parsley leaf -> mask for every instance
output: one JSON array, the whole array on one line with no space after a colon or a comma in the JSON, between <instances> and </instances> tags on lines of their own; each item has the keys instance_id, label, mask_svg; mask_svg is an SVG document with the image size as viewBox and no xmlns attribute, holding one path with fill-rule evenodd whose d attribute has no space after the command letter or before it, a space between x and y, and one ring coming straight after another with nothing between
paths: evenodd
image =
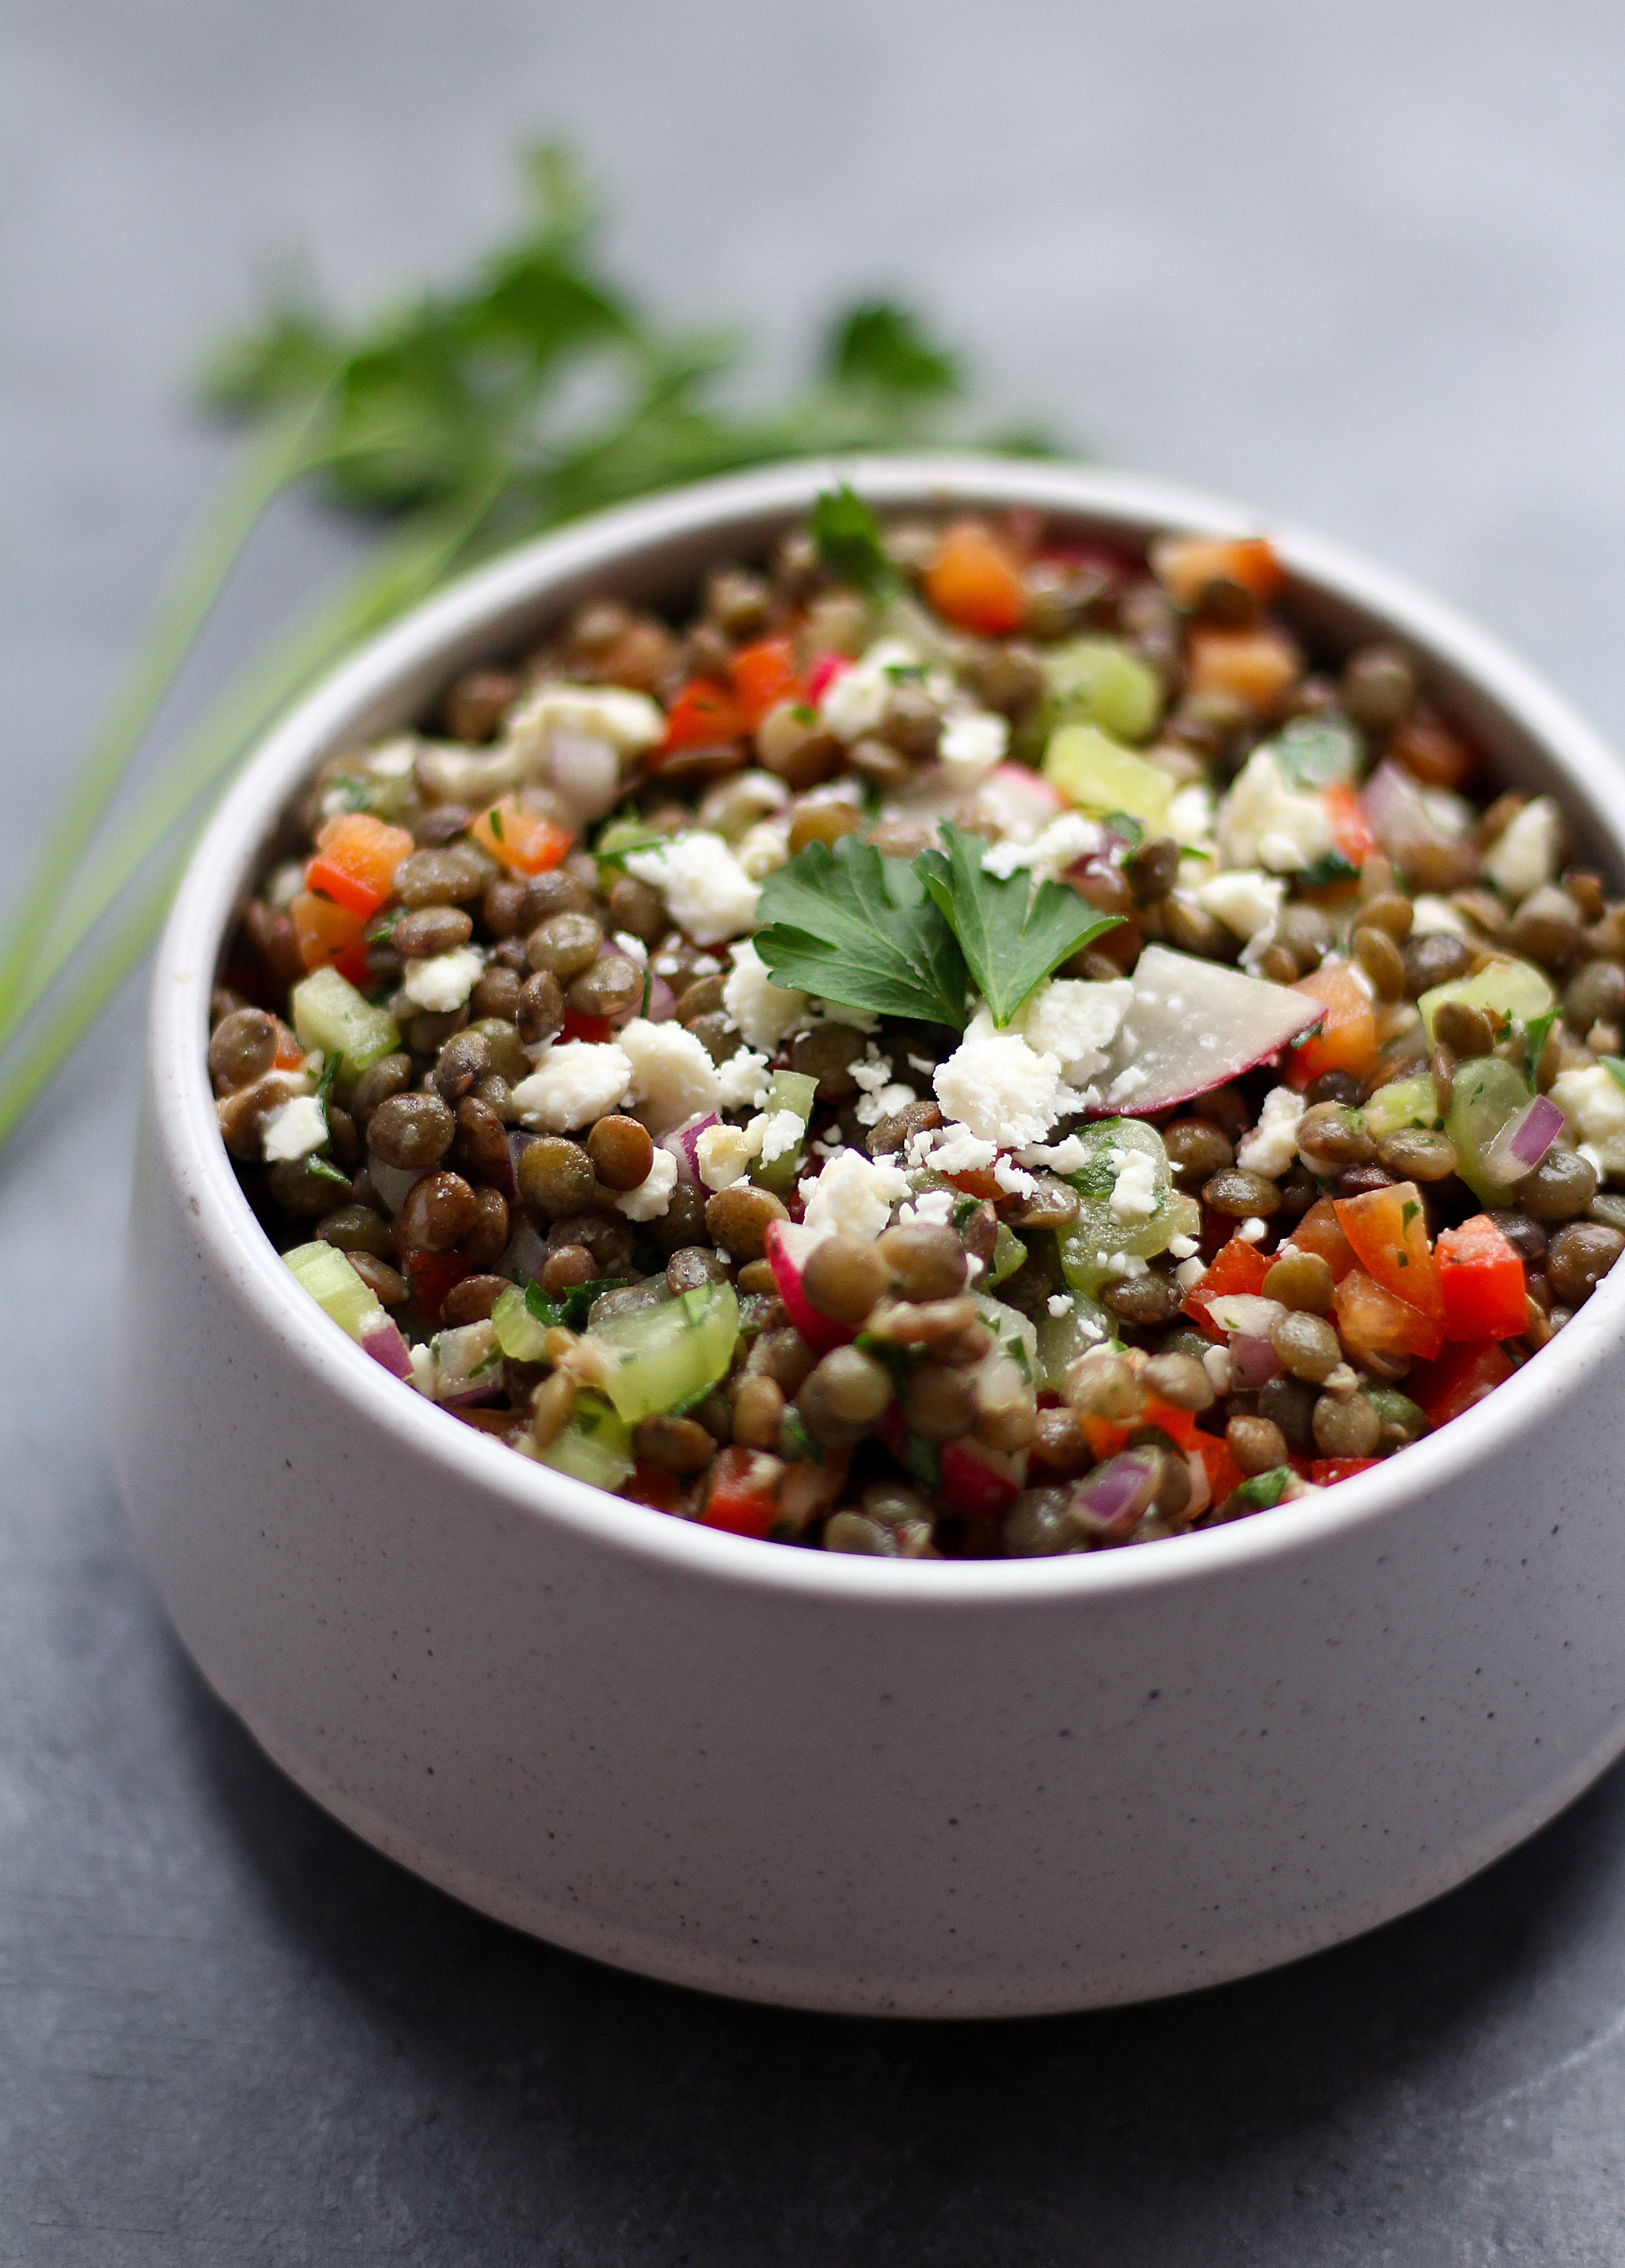
<instances>
[{"instance_id":1,"label":"parsley leaf","mask_svg":"<svg viewBox=\"0 0 1625 2268\"><path fill-rule=\"evenodd\" d=\"M533 1280L525 1286L525 1305L531 1316L544 1328L563 1327L579 1331L585 1326L590 1308L600 1296L625 1284L630 1279L608 1277L570 1287L560 1300L550 1300L543 1291L539 1282Z\"/></svg>"},{"instance_id":2,"label":"parsley leaf","mask_svg":"<svg viewBox=\"0 0 1625 2268\"><path fill-rule=\"evenodd\" d=\"M926 887L957 939L971 976L998 1027L1008 1025L1030 993L1060 964L1119 923L1119 917L1101 915L1075 892L1047 880L1033 890L1030 873L1021 867L1002 880L986 870L982 839L944 822L940 830L948 852L926 851L916 863Z\"/></svg>"},{"instance_id":3,"label":"parsley leaf","mask_svg":"<svg viewBox=\"0 0 1625 2268\"><path fill-rule=\"evenodd\" d=\"M1625 1057L1605 1056L1599 1057L1599 1061L1621 1087L1625 1089Z\"/></svg>"},{"instance_id":4,"label":"parsley leaf","mask_svg":"<svg viewBox=\"0 0 1625 2268\"><path fill-rule=\"evenodd\" d=\"M827 358L832 376L846 385L873 385L896 395L949 395L960 393L962 381L958 363L925 337L915 318L906 310L889 302L855 306L843 317L831 339Z\"/></svg>"},{"instance_id":5,"label":"parsley leaf","mask_svg":"<svg viewBox=\"0 0 1625 2268\"><path fill-rule=\"evenodd\" d=\"M1326 887L1349 880L1358 873L1358 868L1341 852L1334 849L1326 852L1295 878L1305 887L1314 888Z\"/></svg>"},{"instance_id":6,"label":"parsley leaf","mask_svg":"<svg viewBox=\"0 0 1625 2268\"><path fill-rule=\"evenodd\" d=\"M849 485L844 482L838 490L821 491L811 513L810 526L822 564L831 576L875 597L888 595L899 587L900 579L884 549L879 526L872 512Z\"/></svg>"},{"instance_id":7,"label":"parsley leaf","mask_svg":"<svg viewBox=\"0 0 1625 2268\"><path fill-rule=\"evenodd\" d=\"M764 880L757 909L763 924L752 941L772 981L851 1007L964 1028L966 1020L966 965L951 926L930 901L914 871L848 835L833 847L814 842Z\"/></svg>"},{"instance_id":8,"label":"parsley leaf","mask_svg":"<svg viewBox=\"0 0 1625 2268\"><path fill-rule=\"evenodd\" d=\"M1539 1068L1547 1041L1558 1012L1555 1009L1529 1021L1525 1031L1526 1081L1533 1094L1539 1093Z\"/></svg>"}]
</instances>

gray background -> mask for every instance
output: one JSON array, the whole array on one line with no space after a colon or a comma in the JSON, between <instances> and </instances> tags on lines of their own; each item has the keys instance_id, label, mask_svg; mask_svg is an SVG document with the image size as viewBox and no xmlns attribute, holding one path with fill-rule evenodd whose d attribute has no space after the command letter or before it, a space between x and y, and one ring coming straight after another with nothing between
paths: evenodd
<instances>
[{"instance_id":1,"label":"gray background","mask_svg":"<svg viewBox=\"0 0 1625 2268\"><path fill-rule=\"evenodd\" d=\"M302 243L346 303L453 268L511 211L507 152L537 129L566 130L609 191L615 257L651 302L685 320L751 320L770 375L794 366L827 307L852 288L902 287L972 358L998 408L1036 415L1108 457L1232 491L1372 550L1448 593L1526 650L1614 734L1625 726L1625 651L1614 630L1625 504L1623 16L1600 1L1319 7L1292 0L970 6L957 0L596 7L414 0L9 0L0 16L1 890L11 888L231 445L187 416L183 389L202 347L251 305L254 264ZM816 2263L1422 2264L1625 2259L1625 1780L1617 1774L1525 1851L1425 1914L1294 1971L1179 2004L1071 2021L925 2031L806 2020L706 2001L594 1969L481 1923L362 1850L281 1781L201 1689L161 1626L119 1529L101 1410L106 1315L126 1190L140 1005L133 991L0 1161L7 1345L0 1389L0 2260L22 2262ZM257 545L174 717L349 557L354 539L310 508L290 507Z\"/></svg>"}]
</instances>

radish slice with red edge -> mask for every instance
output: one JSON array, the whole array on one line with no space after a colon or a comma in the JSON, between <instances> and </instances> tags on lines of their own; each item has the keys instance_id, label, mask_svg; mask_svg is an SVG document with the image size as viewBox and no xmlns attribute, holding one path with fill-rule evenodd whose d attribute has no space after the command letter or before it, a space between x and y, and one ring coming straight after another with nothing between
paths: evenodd
<instances>
[{"instance_id":1,"label":"radish slice with red edge","mask_svg":"<svg viewBox=\"0 0 1625 2268\"><path fill-rule=\"evenodd\" d=\"M1141 953L1133 977L1134 994L1114 1041L1106 1069L1093 1083L1102 1100L1087 1114L1093 1117L1150 1116L1204 1094L1277 1057L1289 1042L1307 1033L1324 1013L1322 1005L1302 993L1155 944Z\"/></svg>"},{"instance_id":2,"label":"radish slice with red edge","mask_svg":"<svg viewBox=\"0 0 1625 2268\"><path fill-rule=\"evenodd\" d=\"M809 1346L821 1354L853 1340L856 1329L824 1315L807 1297L802 1280L809 1256L822 1239L817 1233L793 1223L774 1220L767 1226L764 1252L791 1324Z\"/></svg>"}]
</instances>

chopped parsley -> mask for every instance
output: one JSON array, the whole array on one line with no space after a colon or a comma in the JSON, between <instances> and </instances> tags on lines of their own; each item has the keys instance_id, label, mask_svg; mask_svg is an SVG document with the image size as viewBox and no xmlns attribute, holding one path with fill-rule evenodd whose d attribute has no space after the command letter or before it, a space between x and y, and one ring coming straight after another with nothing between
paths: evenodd
<instances>
[{"instance_id":1,"label":"chopped parsley","mask_svg":"<svg viewBox=\"0 0 1625 2268\"><path fill-rule=\"evenodd\" d=\"M879 526L874 515L848 483L843 482L837 490L822 491L814 505L809 523L822 565L835 579L877 598L890 596L900 586L899 578L885 551Z\"/></svg>"},{"instance_id":2,"label":"chopped parsley","mask_svg":"<svg viewBox=\"0 0 1625 2268\"><path fill-rule=\"evenodd\" d=\"M630 1279L618 1278L596 1278L569 1288L560 1300L555 1300L547 1296L535 1279L525 1287L525 1302L530 1315L545 1329L559 1327L580 1330L595 1301L606 1292L623 1287Z\"/></svg>"},{"instance_id":3,"label":"chopped parsley","mask_svg":"<svg viewBox=\"0 0 1625 2268\"><path fill-rule=\"evenodd\" d=\"M927 891L957 941L967 967L997 1026L1008 1026L1030 992L1060 964L1119 924L1119 917L1100 914L1075 891L1046 880L1033 888L1030 872L1019 867L1006 879L991 874L983 865L986 846L981 838L944 822L939 830L947 850L923 852L915 863Z\"/></svg>"}]
</instances>

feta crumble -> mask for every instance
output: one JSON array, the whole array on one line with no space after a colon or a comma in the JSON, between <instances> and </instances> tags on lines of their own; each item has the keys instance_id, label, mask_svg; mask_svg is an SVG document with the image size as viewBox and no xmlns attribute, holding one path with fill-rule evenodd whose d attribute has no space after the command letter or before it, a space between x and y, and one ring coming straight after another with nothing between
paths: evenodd
<instances>
[{"instance_id":1,"label":"feta crumble","mask_svg":"<svg viewBox=\"0 0 1625 2268\"><path fill-rule=\"evenodd\" d=\"M751 942L743 940L729 946L733 965L723 987L723 1006L750 1047L772 1051L806 1011L807 997L801 991L774 984Z\"/></svg>"},{"instance_id":2,"label":"feta crumble","mask_svg":"<svg viewBox=\"0 0 1625 2268\"><path fill-rule=\"evenodd\" d=\"M1031 1049L1059 1059L1065 1079L1078 1086L1106 1067L1110 1049L1134 996L1134 986L1127 978L1098 983L1058 977L1038 986L1020 1020L1022 1034Z\"/></svg>"},{"instance_id":3,"label":"feta crumble","mask_svg":"<svg viewBox=\"0 0 1625 2268\"><path fill-rule=\"evenodd\" d=\"M715 1065L699 1039L679 1025L637 1018L624 1026L614 1051L622 1055L627 1068L627 1098L638 1116L657 1138L699 1111L718 1109L721 1098L720 1080Z\"/></svg>"},{"instance_id":4,"label":"feta crumble","mask_svg":"<svg viewBox=\"0 0 1625 2268\"><path fill-rule=\"evenodd\" d=\"M949 716L942 732L937 754L951 787L969 789L1003 760L1008 747L1009 726L1007 718L991 711L973 711Z\"/></svg>"},{"instance_id":5,"label":"feta crumble","mask_svg":"<svg viewBox=\"0 0 1625 2268\"><path fill-rule=\"evenodd\" d=\"M905 1175L896 1167L866 1159L855 1150L843 1149L831 1158L809 1188L803 1226L821 1237L839 1230L868 1242L874 1242L888 1226L892 1208L911 1194Z\"/></svg>"},{"instance_id":6,"label":"feta crumble","mask_svg":"<svg viewBox=\"0 0 1625 2268\"><path fill-rule=\"evenodd\" d=\"M1051 1294L1047 1301L1047 1311L1052 1318L1059 1319L1067 1314L1072 1310L1072 1301L1069 1296L1064 1293Z\"/></svg>"},{"instance_id":7,"label":"feta crumble","mask_svg":"<svg viewBox=\"0 0 1625 2268\"><path fill-rule=\"evenodd\" d=\"M1555 799L1543 796L1528 803L1516 814L1483 859L1487 875L1509 899L1517 903L1556 876L1561 861L1562 836L1562 818Z\"/></svg>"},{"instance_id":8,"label":"feta crumble","mask_svg":"<svg viewBox=\"0 0 1625 2268\"><path fill-rule=\"evenodd\" d=\"M1274 1180L1289 1170L1296 1154L1296 1130L1306 1107L1303 1096L1287 1088L1276 1086L1266 1096L1257 1128L1242 1141L1236 1157L1239 1167Z\"/></svg>"},{"instance_id":9,"label":"feta crumble","mask_svg":"<svg viewBox=\"0 0 1625 2268\"><path fill-rule=\"evenodd\" d=\"M702 947L732 939L753 924L760 888L720 836L698 831L677 836L657 848L629 854L625 861L626 872L663 894L672 920Z\"/></svg>"},{"instance_id":10,"label":"feta crumble","mask_svg":"<svg viewBox=\"0 0 1625 2268\"><path fill-rule=\"evenodd\" d=\"M268 1163L299 1160L323 1147L329 1137L324 1110L313 1096L305 1095L287 1101L266 1120L262 1131L263 1156Z\"/></svg>"},{"instance_id":11,"label":"feta crumble","mask_svg":"<svg viewBox=\"0 0 1625 2268\"><path fill-rule=\"evenodd\" d=\"M728 1110L759 1106L765 1099L768 1087L768 1059L765 1054L742 1047L718 1069L719 1094L718 1108Z\"/></svg>"},{"instance_id":12,"label":"feta crumble","mask_svg":"<svg viewBox=\"0 0 1625 2268\"><path fill-rule=\"evenodd\" d=\"M805 1131L804 1123L795 1111L787 1108L767 1114L761 1114L752 1120L749 1130L757 1138L761 1160L764 1166L771 1165L780 1157L794 1154L801 1143Z\"/></svg>"},{"instance_id":13,"label":"feta crumble","mask_svg":"<svg viewBox=\"0 0 1625 2268\"><path fill-rule=\"evenodd\" d=\"M1124 1149L1113 1145L1107 1152L1115 1177L1108 1208L1116 1219L1126 1222L1149 1219L1156 1208L1156 1182L1155 1161L1149 1152L1137 1149Z\"/></svg>"},{"instance_id":14,"label":"feta crumble","mask_svg":"<svg viewBox=\"0 0 1625 2268\"><path fill-rule=\"evenodd\" d=\"M677 1181L677 1162L670 1152L656 1147L648 1176L638 1188L617 1196L615 1201L617 1209L631 1220L643 1222L665 1216Z\"/></svg>"},{"instance_id":15,"label":"feta crumble","mask_svg":"<svg viewBox=\"0 0 1625 2268\"><path fill-rule=\"evenodd\" d=\"M1106 837L1097 823L1078 813L1064 813L1045 827L1034 842L1024 843L1008 837L990 846L984 854L984 870L1004 880L1024 866L1038 880L1056 880L1076 862L1100 850Z\"/></svg>"},{"instance_id":16,"label":"feta crumble","mask_svg":"<svg viewBox=\"0 0 1625 2268\"><path fill-rule=\"evenodd\" d=\"M646 696L626 688L555 682L540 684L514 707L507 720L505 742L528 762L543 757L552 733L564 732L604 741L618 754L633 755L658 746L667 732L667 719L658 704Z\"/></svg>"},{"instance_id":17,"label":"feta crumble","mask_svg":"<svg viewBox=\"0 0 1625 2268\"><path fill-rule=\"evenodd\" d=\"M415 1005L429 1012L450 1013L465 1004L484 971L484 957L479 949L470 945L406 963L401 988Z\"/></svg>"},{"instance_id":18,"label":"feta crumble","mask_svg":"<svg viewBox=\"0 0 1625 2268\"><path fill-rule=\"evenodd\" d=\"M1017 1032L997 1032L985 1007L974 1018L959 1049L934 1073L934 1089L945 1116L969 1128L972 1134L999 1148L1016 1148L1039 1142L1072 1097L1062 1083L1060 1061L1054 1054L1035 1050Z\"/></svg>"},{"instance_id":19,"label":"feta crumble","mask_svg":"<svg viewBox=\"0 0 1625 2268\"><path fill-rule=\"evenodd\" d=\"M627 1052L619 1044L556 1041L541 1052L533 1072L513 1089L513 1104L521 1123L536 1131L565 1132L589 1123L617 1108L625 1098L633 1068Z\"/></svg>"},{"instance_id":20,"label":"feta crumble","mask_svg":"<svg viewBox=\"0 0 1625 2268\"><path fill-rule=\"evenodd\" d=\"M1598 1064L1562 1071L1552 1084L1551 1095L1578 1139L1580 1152L1600 1174L1625 1172L1625 1092L1604 1065Z\"/></svg>"},{"instance_id":21,"label":"feta crumble","mask_svg":"<svg viewBox=\"0 0 1625 2268\"><path fill-rule=\"evenodd\" d=\"M760 1153L761 1138L759 1120L744 1128L721 1123L707 1128L697 1137L694 1146L698 1177L706 1189L715 1193L730 1187L744 1177L754 1157Z\"/></svg>"},{"instance_id":22,"label":"feta crumble","mask_svg":"<svg viewBox=\"0 0 1625 2268\"><path fill-rule=\"evenodd\" d=\"M1282 909L1287 887L1283 879L1251 867L1222 873L1199 884L1192 893L1197 905L1244 939L1250 939L1274 924Z\"/></svg>"},{"instance_id":23,"label":"feta crumble","mask_svg":"<svg viewBox=\"0 0 1625 2268\"><path fill-rule=\"evenodd\" d=\"M1218 816L1217 840L1227 866L1234 868L1264 867L1273 872L1289 873L1313 864L1334 847L1327 813L1318 796L1302 793L1288 786L1269 748L1259 747L1253 753L1224 799Z\"/></svg>"}]
</instances>

